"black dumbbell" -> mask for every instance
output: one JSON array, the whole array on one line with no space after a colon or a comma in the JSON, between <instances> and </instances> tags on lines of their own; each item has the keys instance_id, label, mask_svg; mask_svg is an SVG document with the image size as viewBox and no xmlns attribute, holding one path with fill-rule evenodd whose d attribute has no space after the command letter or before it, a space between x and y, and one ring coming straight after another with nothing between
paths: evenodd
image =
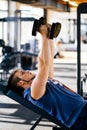
<instances>
[{"instance_id":1,"label":"black dumbbell","mask_svg":"<svg viewBox=\"0 0 87 130\"><path fill-rule=\"evenodd\" d=\"M35 36L36 36L37 30L39 33L39 27L42 25L46 24L46 19L43 17L42 16L39 20L35 19L34 22L32 31L32 35Z\"/></svg>"},{"instance_id":2,"label":"black dumbbell","mask_svg":"<svg viewBox=\"0 0 87 130\"><path fill-rule=\"evenodd\" d=\"M52 39L57 37L61 29L61 23L57 22L58 23L53 23L51 27L50 34L49 38Z\"/></svg>"},{"instance_id":3,"label":"black dumbbell","mask_svg":"<svg viewBox=\"0 0 87 130\"><path fill-rule=\"evenodd\" d=\"M48 32L49 36L47 36L51 39L56 38L58 35L61 29L61 24L57 22L58 23L53 23L51 27L51 29L49 29L49 34ZM35 19L33 26L32 33L33 36L36 36L37 30L39 33L39 27L42 25L46 24L46 19L43 17L42 16L39 20Z\"/></svg>"}]
</instances>

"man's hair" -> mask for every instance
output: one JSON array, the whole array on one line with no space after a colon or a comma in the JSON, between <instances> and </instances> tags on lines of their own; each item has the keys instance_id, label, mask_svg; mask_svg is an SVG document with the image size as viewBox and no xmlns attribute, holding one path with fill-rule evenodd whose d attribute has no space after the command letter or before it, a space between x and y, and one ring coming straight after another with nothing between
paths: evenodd
<instances>
[{"instance_id":1,"label":"man's hair","mask_svg":"<svg viewBox=\"0 0 87 130\"><path fill-rule=\"evenodd\" d=\"M19 77L15 75L18 70L16 70L12 72L8 80L8 86L7 84L8 89L10 89L18 94L22 96L24 89L22 86L18 86L17 84L20 79L18 78Z\"/></svg>"}]
</instances>

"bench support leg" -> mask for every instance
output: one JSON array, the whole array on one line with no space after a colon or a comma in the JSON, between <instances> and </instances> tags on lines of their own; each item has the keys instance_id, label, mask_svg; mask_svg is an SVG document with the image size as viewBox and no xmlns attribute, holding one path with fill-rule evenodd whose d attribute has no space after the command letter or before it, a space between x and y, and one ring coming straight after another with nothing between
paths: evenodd
<instances>
[{"instance_id":1,"label":"bench support leg","mask_svg":"<svg viewBox=\"0 0 87 130\"><path fill-rule=\"evenodd\" d=\"M34 124L29 130L34 130L34 129L42 119L43 117L44 116L40 116L36 121Z\"/></svg>"}]
</instances>

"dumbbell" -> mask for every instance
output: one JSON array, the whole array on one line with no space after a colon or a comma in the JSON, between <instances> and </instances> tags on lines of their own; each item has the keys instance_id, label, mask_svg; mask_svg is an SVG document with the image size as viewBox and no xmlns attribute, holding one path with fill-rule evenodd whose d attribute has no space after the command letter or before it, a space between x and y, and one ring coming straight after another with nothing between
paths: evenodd
<instances>
[{"instance_id":1,"label":"dumbbell","mask_svg":"<svg viewBox=\"0 0 87 130\"><path fill-rule=\"evenodd\" d=\"M61 29L61 24L57 22L58 23L52 23L51 29L49 29L49 34L48 32L49 36L47 36L51 39L56 38L58 35ZM46 24L46 19L43 17L42 16L39 20L35 19L33 26L32 33L33 36L36 36L37 31L39 31L39 27L42 25Z\"/></svg>"},{"instance_id":2,"label":"dumbbell","mask_svg":"<svg viewBox=\"0 0 87 130\"><path fill-rule=\"evenodd\" d=\"M35 19L33 24L32 35L35 36L36 36L36 33L39 32L39 27L42 25L46 24L46 19L43 17L42 16L39 20Z\"/></svg>"}]
</instances>

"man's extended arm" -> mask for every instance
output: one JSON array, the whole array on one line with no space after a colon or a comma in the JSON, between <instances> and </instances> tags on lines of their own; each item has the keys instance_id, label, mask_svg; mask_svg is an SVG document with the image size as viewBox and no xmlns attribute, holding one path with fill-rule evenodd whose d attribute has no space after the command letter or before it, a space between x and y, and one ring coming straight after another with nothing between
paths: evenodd
<instances>
[{"instance_id":1,"label":"man's extended arm","mask_svg":"<svg viewBox=\"0 0 87 130\"><path fill-rule=\"evenodd\" d=\"M42 25L40 28L40 32L42 37L42 41L41 48L38 58L38 71L36 76L31 85L31 95L34 99L38 99L43 96L46 90L46 83L48 79L49 74L49 70L50 64L52 60L51 55L51 47L49 41L48 37L47 39L48 28L47 30L47 25Z\"/></svg>"}]
</instances>

